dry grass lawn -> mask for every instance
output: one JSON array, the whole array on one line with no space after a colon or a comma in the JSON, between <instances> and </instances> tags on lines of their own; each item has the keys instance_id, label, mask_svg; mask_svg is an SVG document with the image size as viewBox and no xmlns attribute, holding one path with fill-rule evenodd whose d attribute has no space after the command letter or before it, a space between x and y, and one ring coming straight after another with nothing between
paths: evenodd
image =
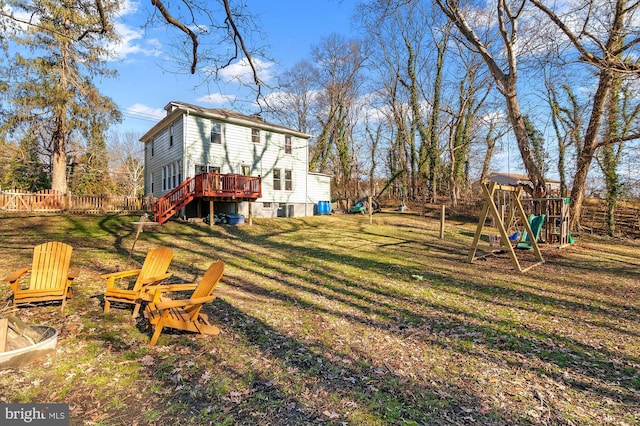
<instances>
[{"instance_id":1,"label":"dry grass lawn","mask_svg":"<svg viewBox=\"0 0 640 426\"><path fill-rule=\"evenodd\" d=\"M310 424L353 425L437 424L518 425L631 425L640 423L640 241L577 236L575 244L564 249L542 246L546 263L523 274L514 271L506 255L469 264L467 258L475 224L449 220L444 240L439 239L439 221L410 214L388 212L375 215L371 226L366 216L327 216L293 219L254 219L253 226L214 226L173 222L143 231L130 257L135 235L131 216L0 216L0 275L30 264L33 245L56 239L74 245L72 264L82 270L63 315L57 305L20 308L17 313L26 322L52 325L60 331L56 353L16 371L0 371L0 402L69 403L73 424L98 425ZM103 273L139 267L148 249L162 245L174 249L172 268L175 282L197 280L213 259L226 261L226 274L217 290L218 299L204 308L222 333L212 338L166 331L156 347L148 346L150 332L129 317L130 309L113 309L108 315L102 312ZM8 306L11 293L6 282L0 286L0 301ZM529 252L519 252L526 263Z\"/></svg>"}]
</instances>

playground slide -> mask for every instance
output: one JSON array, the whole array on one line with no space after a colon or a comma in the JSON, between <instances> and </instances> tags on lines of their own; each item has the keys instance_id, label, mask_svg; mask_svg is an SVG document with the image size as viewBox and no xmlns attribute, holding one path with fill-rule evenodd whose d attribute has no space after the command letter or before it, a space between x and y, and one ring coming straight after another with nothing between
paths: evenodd
<instances>
[{"instance_id":1,"label":"playground slide","mask_svg":"<svg viewBox=\"0 0 640 426\"><path fill-rule=\"evenodd\" d=\"M531 214L528 219L530 227L535 236L535 241L538 241L539 235L545 220L546 215L542 214L543 215L538 216ZM521 242L517 244L517 248L526 249L531 249L532 247L526 228L522 235Z\"/></svg>"}]
</instances>

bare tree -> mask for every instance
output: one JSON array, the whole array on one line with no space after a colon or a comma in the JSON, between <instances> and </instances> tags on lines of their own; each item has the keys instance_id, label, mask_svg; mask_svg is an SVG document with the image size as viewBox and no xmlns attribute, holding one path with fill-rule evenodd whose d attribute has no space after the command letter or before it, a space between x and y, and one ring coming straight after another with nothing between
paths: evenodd
<instances>
[{"instance_id":1,"label":"bare tree","mask_svg":"<svg viewBox=\"0 0 640 426\"><path fill-rule=\"evenodd\" d=\"M491 29L487 29L486 38L482 39L469 21L459 0L435 0L441 9L455 25L471 48L479 53L487 65L497 84L497 88L506 100L508 114L523 162L535 191L539 194L544 194L546 190L544 178L533 154L533 150L528 136L523 114L521 110L517 87L518 77L518 61L519 21L525 8L526 0L519 0L512 2L508 0L496 0L496 16L486 17L485 22L492 22L495 17L497 21L497 37L492 38Z\"/></svg>"},{"instance_id":2,"label":"bare tree","mask_svg":"<svg viewBox=\"0 0 640 426\"><path fill-rule=\"evenodd\" d=\"M183 37L177 37L174 46L176 50L175 58L181 66L188 69L192 75L200 69L206 81L211 77L217 78L220 71L238 60L245 60L251 71L252 81L257 91L256 98L260 100L264 83L260 77L260 69L255 57L264 55L264 50L255 37L260 34L259 27L246 4L242 1L226 0L150 0L157 13L149 15L149 23L158 23L165 24L177 31Z\"/></svg>"},{"instance_id":3,"label":"bare tree","mask_svg":"<svg viewBox=\"0 0 640 426\"><path fill-rule=\"evenodd\" d=\"M265 100L267 112L273 116L275 120L286 126L297 130L304 133L310 133L312 125L312 112L316 103L316 99L319 88L318 75L318 71L309 61L300 61L278 78L280 90L267 96Z\"/></svg>"},{"instance_id":4,"label":"bare tree","mask_svg":"<svg viewBox=\"0 0 640 426\"><path fill-rule=\"evenodd\" d=\"M376 94L377 107L384 118L388 143L385 159L386 171L389 177L383 190L403 199L417 197L418 190L417 185L419 169L419 148L415 122L412 115L410 104L410 95L402 81L407 63L405 42L400 38L391 36L399 33L396 29L404 19L395 15L396 9L384 10L379 7L378 0L361 6L361 21L374 42L376 47L372 49L372 70L377 74L374 79L377 83L373 88Z\"/></svg>"},{"instance_id":5,"label":"bare tree","mask_svg":"<svg viewBox=\"0 0 640 426\"><path fill-rule=\"evenodd\" d=\"M379 95L387 97L393 122L397 129L395 153L391 157L406 164L405 174L408 180L408 197L416 200L427 191L431 201L435 199L442 151L440 145L441 119L445 64L447 53L449 33L432 11L423 1L408 1L396 3L381 0L372 0L360 7L359 15L367 33L376 44L375 60L371 62L380 74ZM403 151L409 156L404 160Z\"/></svg>"},{"instance_id":6,"label":"bare tree","mask_svg":"<svg viewBox=\"0 0 640 426\"><path fill-rule=\"evenodd\" d=\"M617 74L631 74L640 75L640 65L637 60L639 52L640 36L634 23L640 5L640 1L617 0L613 1L581 0L570 10L565 10L561 13L547 6L541 0L528 0L546 15L557 27L579 54L579 60L594 67L598 76L597 86L592 101L592 107L582 146L578 157L571 195L572 203L572 225L578 225L584 197L584 191L590 166L598 148L607 144L622 140L630 140L640 137L640 130L636 129L623 138L615 138L611 140L600 140L601 125L606 112L606 106Z\"/></svg>"},{"instance_id":7,"label":"bare tree","mask_svg":"<svg viewBox=\"0 0 640 426\"><path fill-rule=\"evenodd\" d=\"M131 132L127 132L122 135L117 134L113 135L109 146L109 162L112 175L112 179L119 194L134 197L142 195L144 190L144 151L143 144L139 142L140 135Z\"/></svg>"},{"instance_id":8,"label":"bare tree","mask_svg":"<svg viewBox=\"0 0 640 426\"><path fill-rule=\"evenodd\" d=\"M194 74L200 69L205 80L211 77L217 78L220 71L230 65L235 61L244 59L251 70L252 80L257 90L257 99L261 97L261 90L264 84L259 75L260 68L254 56L264 55L264 49L254 37L260 34L259 27L246 4L242 1L226 0L150 0L152 9L148 17L148 25L162 24L177 31L183 37L174 37L175 59L181 69L187 69L189 73ZM80 42L89 36L103 36L113 33L113 20L115 16L113 9L114 2L110 0L88 0L74 10L84 10L94 15L92 25L86 27L79 33L70 36L70 42ZM19 14L7 13L6 9L0 7L0 15L9 20L0 20L3 29L12 23L27 24L37 28L42 26L35 21L22 19ZM4 31L0 38L0 48L4 43Z\"/></svg>"},{"instance_id":9,"label":"bare tree","mask_svg":"<svg viewBox=\"0 0 640 426\"><path fill-rule=\"evenodd\" d=\"M628 134L632 126L637 120L640 113L640 104L632 101L632 92L623 81L622 76L618 75L612 87L607 104L605 124L603 130L602 140L613 141L600 148L596 159L603 173L606 191L605 197L607 204L607 228L610 236L614 236L616 229L615 210L623 191L623 187L618 169L621 160L625 142L624 139Z\"/></svg>"},{"instance_id":10,"label":"bare tree","mask_svg":"<svg viewBox=\"0 0 640 426\"><path fill-rule=\"evenodd\" d=\"M357 98L361 84L360 73L366 58L366 47L360 40L349 40L333 34L313 49L313 58L318 68L319 83L322 88L317 98L321 108L317 119L321 126L321 130L313 148L310 163L310 170L331 171L334 176L334 183L339 194L347 199L356 195L349 190L352 178L357 177L359 171L354 136L354 128L357 124L358 112Z\"/></svg>"},{"instance_id":11,"label":"bare tree","mask_svg":"<svg viewBox=\"0 0 640 426\"><path fill-rule=\"evenodd\" d=\"M484 137L484 144L485 148L479 181L481 182L486 180L489 174L491 163L496 145L499 140L509 132L509 131L506 121L506 117L502 117L494 114L484 118L484 127L487 129Z\"/></svg>"},{"instance_id":12,"label":"bare tree","mask_svg":"<svg viewBox=\"0 0 640 426\"><path fill-rule=\"evenodd\" d=\"M482 121L480 114L487 98L492 89L490 78L482 76L481 58L472 52L466 52L459 48L459 58L462 63L457 74L462 76L458 84L457 102L451 101L447 112L450 116L448 144L449 162L449 192L452 205L457 205L461 195L462 186L466 183L467 174L465 169L468 159L469 150L473 141L477 137L480 130ZM487 155L491 156L495 140L492 145L487 146Z\"/></svg>"},{"instance_id":13,"label":"bare tree","mask_svg":"<svg viewBox=\"0 0 640 426\"><path fill-rule=\"evenodd\" d=\"M562 85L562 93L558 93L558 91L549 77L545 83L547 91L547 100L551 115L552 124L557 141L557 148L558 152L557 163L557 169L560 180L560 192L563 197L567 197L567 151L570 147L574 147L576 152L580 152L583 138L583 117L585 108L579 101L569 86L565 84Z\"/></svg>"}]
</instances>

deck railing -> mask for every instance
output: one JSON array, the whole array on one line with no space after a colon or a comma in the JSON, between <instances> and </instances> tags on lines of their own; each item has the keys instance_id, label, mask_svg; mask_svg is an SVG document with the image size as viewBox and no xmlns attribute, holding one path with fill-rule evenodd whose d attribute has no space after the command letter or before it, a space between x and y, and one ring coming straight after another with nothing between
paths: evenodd
<instances>
[{"instance_id":1,"label":"deck railing","mask_svg":"<svg viewBox=\"0 0 640 426\"><path fill-rule=\"evenodd\" d=\"M165 222L183 207L196 198L202 197L237 200L254 200L261 197L261 177L234 174L204 173L188 179L156 201L154 205L154 221L161 223Z\"/></svg>"}]
</instances>

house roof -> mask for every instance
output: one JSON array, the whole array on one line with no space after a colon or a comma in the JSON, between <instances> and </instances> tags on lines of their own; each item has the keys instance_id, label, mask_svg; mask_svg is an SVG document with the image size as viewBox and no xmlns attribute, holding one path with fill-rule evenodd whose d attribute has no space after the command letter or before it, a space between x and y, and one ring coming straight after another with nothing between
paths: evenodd
<instances>
[{"instance_id":1,"label":"house roof","mask_svg":"<svg viewBox=\"0 0 640 426\"><path fill-rule=\"evenodd\" d=\"M279 125L267 122L258 115L249 116L231 110L215 108L207 108L177 101L170 101L164 108L168 114L139 139L143 142L148 142L161 130L176 119L179 115L186 114L195 115L223 122L236 124L249 127L280 133L286 133L300 138L309 139L311 135Z\"/></svg>"},{"instance_id":2,"label":"house roof","mask_svg":"<svg viewBox=\"0 0 640 426\"><path fill-rule=\"evenodd\" d=\"M488 175L488 180L496 182L500 184L507 185L516 186L523 185L527 185L531 186L530 178L526 175L509 173L495 172Z\"/></svg>"},{"instance_id":3,"label":"house roof","mask_svg":"<svg viewBox=\"0 0 640 426\"><path fill-rule=\"evenodd\" d=\"M525 186L533 187L532 183L527 175L499 172L496 172L489 174L488 179L502 185L519 186ZM547 186L547 190L554 190L559 188L560 181L547 178L545 178L545 182Z\"/></svg>"}]
</instances>

